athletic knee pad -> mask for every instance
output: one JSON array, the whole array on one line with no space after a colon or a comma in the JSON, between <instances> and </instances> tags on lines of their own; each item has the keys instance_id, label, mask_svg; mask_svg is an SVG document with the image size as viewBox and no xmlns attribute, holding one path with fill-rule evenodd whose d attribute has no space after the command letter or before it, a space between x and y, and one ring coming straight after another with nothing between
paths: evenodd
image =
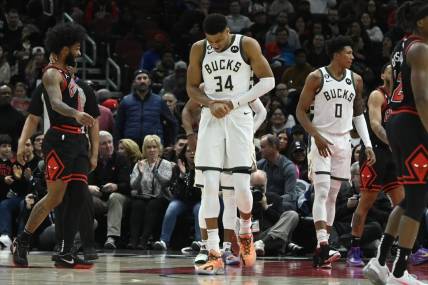
<instances>
[{"instance_id":1,"label":"athletic knee pad","mask_svg":"<svg viewBox=\"0 0 428 285\"><path fill-rule=\"evenodd\" d=\"M335 215L336 199L341 186L342 182L337 180L331 179L330 184L330 190L329 190L326 204L327 218L327 224L328 226L332 226L334 221Z\"/></svg>"},{"instance_id":2,"label":"athletic knee pad","mask_svg":"<svg viewBox=\"0 0 428 285\"><path fill-rule=\"evenodd\" d=\"M245 213L250 213L252 209L253 201L252 192L251 194L250 185L250 174L238 173L233 173L232 177L234 185L236 201L237 206L240 212Z\"/></svg>"},{"instance_id":3,"label":"athletic knee pad","mask_svg":"<svg viewBox=\"0 0 428 285\"><path fill-rule=\"evenodd\" d=\"M223 188L222 194L224 207L222 219L224 228L225 229L235 230L236 225L237 213L237 209L235 197L235 194L233 190L224 190Z\"/></svg>"},{"instance_id":4,"label":"athletic knee pad","mask_svg":"<svg viewBox=\"0 0 428 285\"><path fill-rule=\"evenodd\" d=\"M201 206L203 207L203 211L205 218L217 218L219 214L220 210L220 206L218 194L219 190L220 180L220 172L216 171L203 171L204 179L204 192L203 199L201 202Z\"/></svg>"},{"instance_id":5,"label":"athletic knee pad","mask_svg":"<svg viewBox=\"0 0 428 285\"><path fill-rule=\"evenodd\" d=\"M328 194L330 187L330 183L327 181L320 182L315 180L314 186L315 198L314 196L313 210L312 210L314 222L323 221L327 222L327 209L326 211ZM320 175L315 175L315 177L320 176Z\"/></svg>"}]
</instances>

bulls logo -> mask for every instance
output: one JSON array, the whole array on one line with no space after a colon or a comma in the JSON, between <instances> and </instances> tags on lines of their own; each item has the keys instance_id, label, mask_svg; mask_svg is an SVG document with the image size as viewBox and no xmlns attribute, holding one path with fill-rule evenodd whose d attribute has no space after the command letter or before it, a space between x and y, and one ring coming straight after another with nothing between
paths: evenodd
<instances>
[{"instance_id":1,"label":"bulls logo","mask_svg":"<svg viewBox=\"0 0 428 285\"><path fill-rule=\"evenodd\" d=\"M404 177L405 180L409 182L423 183L426 182L428 174L428 151L423 145L419 145L413 152L406 160L405 163L407 169L409 173L409 177Z\"/></svg>"},{"instance_id":2,"label":"bulls logo","mask_svg":"<svg viewBox=\"0 0 428 285\"><path fill-rule=\"evenodd\" d=\"M46 179L52 181L57 179L61 174L64 170L64 166L61 160L57 154L53 149L47 156L46 158L46 162L47 162L45 171Z\"/></svg>"},{"instance_id":3,"label":"bulls logo","mask_svg":"<svg viewBox=\"0 0 428 285\"><path fill-rule=\"evenodd\" d=\"M231 52L233 53L237 53L239 50L240 49L236 46L232 46L231 48Z\"/></svg>"}]
</instances>

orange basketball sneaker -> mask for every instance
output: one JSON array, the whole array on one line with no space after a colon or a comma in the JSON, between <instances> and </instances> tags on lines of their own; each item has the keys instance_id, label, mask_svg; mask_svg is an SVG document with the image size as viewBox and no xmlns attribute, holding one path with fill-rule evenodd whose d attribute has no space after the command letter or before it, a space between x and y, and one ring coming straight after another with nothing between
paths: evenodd
<instances>
[{"instance_id":1,"label":"orange basketball sneaker","mask_svg":"<svg viewBox=\"0 0 428 285\"><path fill-rule=\"evenodd\" d=\"M239 235L240 245L240 254L244 267L253 267L256 261L256 254L252 235L251 233L249 234L241 234Z\"/></svg>"},{"instance_id":2,"label":"orange basketball sneaker","mask_svg":"<svg viewBox=\"0 0 428 285\"><path fill-rule=\"evenodd\" d=\"M225 270L225 267L220 253L213 250L210 250L208 257L208 261L205 263L199 266L195 265L195 272L196 274L207 275L217 275L224 274Z\"/></svg>"}]
</instances>

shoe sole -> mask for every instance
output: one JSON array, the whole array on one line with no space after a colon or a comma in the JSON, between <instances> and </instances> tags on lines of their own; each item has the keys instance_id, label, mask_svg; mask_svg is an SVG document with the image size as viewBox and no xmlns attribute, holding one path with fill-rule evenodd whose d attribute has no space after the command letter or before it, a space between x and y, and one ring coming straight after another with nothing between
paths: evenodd
<instances>
[{"instance_id":1,"label":"shoe sole","mask_svg":"<svg viewBox=\"0 0 428 285\"><path fill-rule=\"evenodd\" d=\"M366 263L362 262L358 264L351 262L347 260L346 262L349 267L363 267L366 265L364 264Z\"/></svg>"},{"instance_id":2,"label":"shoe sole","mask_svg":"<svg viewBox=\"0 0 428 285\"><path fill-rule=\"evenodd\" d=\"M66 269L81 269L88 270L94 267L94 264L88 265L78 264L72 265L74 266L65 265L61 263L56 263L53 265L57 268Z\"/></svg>"},{"instance_id":3,"label":"shoe sole","mask_svg":"<svg viewBox=\"0 0 428 285\"><path fill-rule=\"evenodd\" d=\"M363 273L364 277L366 277L372 284L379 285L384 285L387 283L385 282L384 282L379 278L377 273L373 270L369 268L367 269L363 269Z\"/></svg>"},{"instance_id":4,"label":"shoe sole","mask_svg":"<svg viewBox=\"0 0 428 285\"><path fill-rule=\"evenodd\" d=\"M223 269L211 270L210 271L199 269L195 267L195 273L198 275L224 275L225 273L224 267Z\"/></svg>"},{"instance_id":5,"label":"shoe sole","mask_svg":"<svg viewBox=\"0 0 428 285\"><path fill-rule=\"evenodd\" d=\"M14 267L21 268L27 268L29 267L28 263L26 264L20 264L15 261L14 251L14 247L12 243L10 246L10 250L12 254L13 258L13 261L12 261L14 265Z\"/></svg>"}]
</instances>

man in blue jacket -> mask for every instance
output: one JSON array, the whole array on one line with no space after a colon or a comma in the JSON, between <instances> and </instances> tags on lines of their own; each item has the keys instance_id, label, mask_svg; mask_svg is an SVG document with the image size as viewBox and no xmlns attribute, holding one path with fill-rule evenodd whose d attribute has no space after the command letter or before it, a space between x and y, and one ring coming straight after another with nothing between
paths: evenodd
<instances>
[{"instance_id":1,"label":"man in blue jacket","mask_svg":"<svg viewBox=\"0 0 428 285\"><path fill-rule=\"evenodd\" d=\"M145 136L151 134L156 134L161 138L164 146L174 144L178 129L178 125L177 121L160 96L151 91L151 81L149 72L145 70L137 70L134 74L134 81L132 85L132 92L123 98L118 109L116 122L117 130L116 139L128 138L133 140L141 146Z\"/></svg>"}]
</instances>

